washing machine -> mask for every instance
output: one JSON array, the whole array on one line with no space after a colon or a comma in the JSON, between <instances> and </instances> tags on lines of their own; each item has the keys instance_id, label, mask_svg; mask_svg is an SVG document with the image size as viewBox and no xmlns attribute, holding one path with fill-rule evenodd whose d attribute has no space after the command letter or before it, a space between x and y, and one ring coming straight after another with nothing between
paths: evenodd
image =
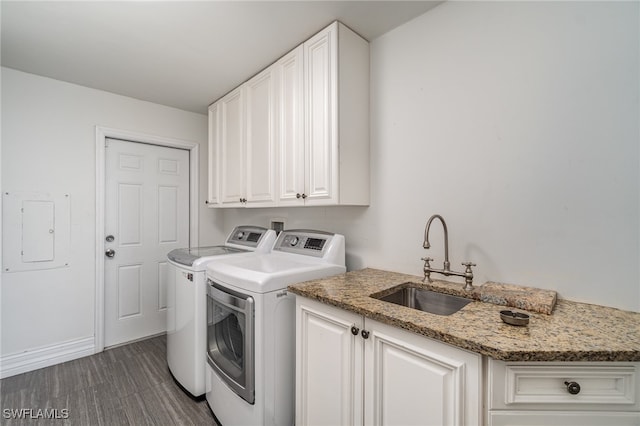
<instances>
[{"instance_id":1,"label":"washing machine","mask_svg":"<svg viewBox=\"0 0 640 426\"><path fill-rule=\"evenodd\" d=\"M276 231L254 226L238 226L231 231L223 245L193 248L176 249L168 253L167 292L167 361L169 369L174 377L184 389L196 397L201 396L205 393L206 338L206 300L207 296L206 281L206 264L227 258L238 257L270 251L276 238Z\"/></svg>"},{"instance_id":2,"label":"washing machine","mask_svg":"<svg viewBox=\"0 0 640 426\"><path fill-rule=\"evenodd\" d=\"M270 253L264 253L242 258L230 258L207 264L207 354L206 399L215 416L224 426L243 425L294 425L295 403L295 297L286 290L289 284L345 273L345 243L342 235L310 230L289 230L280 233Z\"/></svg>"}]
</instances>

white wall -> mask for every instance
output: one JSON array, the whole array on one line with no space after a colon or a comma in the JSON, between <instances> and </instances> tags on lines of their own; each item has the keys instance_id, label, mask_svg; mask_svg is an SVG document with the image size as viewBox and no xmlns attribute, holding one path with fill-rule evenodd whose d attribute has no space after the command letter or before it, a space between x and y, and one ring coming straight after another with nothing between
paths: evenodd
<instances>
[{"instance_id":1,"label":"white wall","mask_svg":"<svg viewBox=\"0 0 640 426\"><path fill-rule=\"evenodd\" d=\"M219 212L205 208L207 169L207 120L205 115L196 114L41 77L2 67L2 191L33 191L71 194L71 243L70 266L66 268L28 272L3 273L1 293L1 356L9 355L92 337L94 333L95 259L95 125L200 143L200 232L200 245L219 243L223 231Z\"/></svg>"},{"instance_id":2,"label":"white wall","mask_svg":"<svg viewBox=\"0 0 640 426\"><path fill-rule=\"evenodd\" d=\"M434 225L431 251L422 250L424 227L429 216L439 212L448 221L451 267L461 271L460 261L477 262L475 282L498 281L558 290L561 297L638 311L640 307L640 240L639 65L640 15L638 2L448 2L371 42L372 199L370 208L311 208L225 211L225 228L242 222L267 225L270 217L287 217L287 228L310 227L345 233L349 269L373 267L421 275L421 256L433 256L437 267L443 259L442 237L437 221Z\"/></svg>"}]
</instances>

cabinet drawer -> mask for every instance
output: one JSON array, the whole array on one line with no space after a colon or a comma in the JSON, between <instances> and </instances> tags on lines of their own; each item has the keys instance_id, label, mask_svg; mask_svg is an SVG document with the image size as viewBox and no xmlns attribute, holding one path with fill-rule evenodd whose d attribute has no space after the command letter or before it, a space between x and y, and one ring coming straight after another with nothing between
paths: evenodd
<instances>
[{"instance_id":1,"label":"cabinet drawer","mask_svg":"<svg viewBox=\"0 0 640 426\"><path fill-rule=\"evenodd\" d=\"M592 363L582 362L550 363L546 362L514 363L490 360L489 365L488 390L490 409L551 409L576 408L588 410L593 409L607 409L629 411L640 409L638 398L640 391L638 379L638 363Z\"/></svg>"},{"instance_id":2,"label":"cabinet drawer","mask_svg":"<svg viewBox=\"0 0 640 426\"><path fill-rule=\"evenodd\" d=\"M556 412L550 411L498 411L489 413L488 426L538 426L542 425L585 426L637 426L640 422L640 413L625 412L574 412L560 411Z\"/></svg>"}]
</instances>

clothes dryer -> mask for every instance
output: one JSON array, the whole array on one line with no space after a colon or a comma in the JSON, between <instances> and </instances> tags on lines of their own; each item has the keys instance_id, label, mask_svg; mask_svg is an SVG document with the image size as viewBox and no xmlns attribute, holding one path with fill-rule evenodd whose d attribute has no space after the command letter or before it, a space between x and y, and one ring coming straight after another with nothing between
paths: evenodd
<instances>
[{"instance_id":1,"label":"clothes dryer","mask_svg":"<svg viewBox=\"0 0 640 426\"><path fill-rule=\"evenodd\" d=\"M262 253L247 257L233 257L207 264L207 372L206 399L214 414L223 425L294 425L295 397L295 297L286 291L287 285L346 272L344 236L320 231L295 230L280 232L271 253Z\"/></svg>"}]
</instances>

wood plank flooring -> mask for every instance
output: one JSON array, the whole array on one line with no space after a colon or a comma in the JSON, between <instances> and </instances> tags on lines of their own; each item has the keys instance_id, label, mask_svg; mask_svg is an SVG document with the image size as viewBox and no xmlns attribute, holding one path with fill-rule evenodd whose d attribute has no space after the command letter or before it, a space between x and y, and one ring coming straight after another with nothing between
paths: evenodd
<instances>
[{"instance_id":1,"label":"wood plank flooring","mask_svg":"<svg viewBox=\"0 0 640 426\"><path fill-rule=\"evenodd\" d=\"M166 362L166 336L163 335L111 349L94 355L0 380L0 424L8 426L19 425L187 425L217 425L205 399L195 400L178 386L169 372ZM38 409L52 411L60 417L64 417L64 409L68 410L68 419L43 419L44 413L38 413ZM26 418L14 418L7 410L33 410L26 413Z\"/></svg>"}]
</instances>

